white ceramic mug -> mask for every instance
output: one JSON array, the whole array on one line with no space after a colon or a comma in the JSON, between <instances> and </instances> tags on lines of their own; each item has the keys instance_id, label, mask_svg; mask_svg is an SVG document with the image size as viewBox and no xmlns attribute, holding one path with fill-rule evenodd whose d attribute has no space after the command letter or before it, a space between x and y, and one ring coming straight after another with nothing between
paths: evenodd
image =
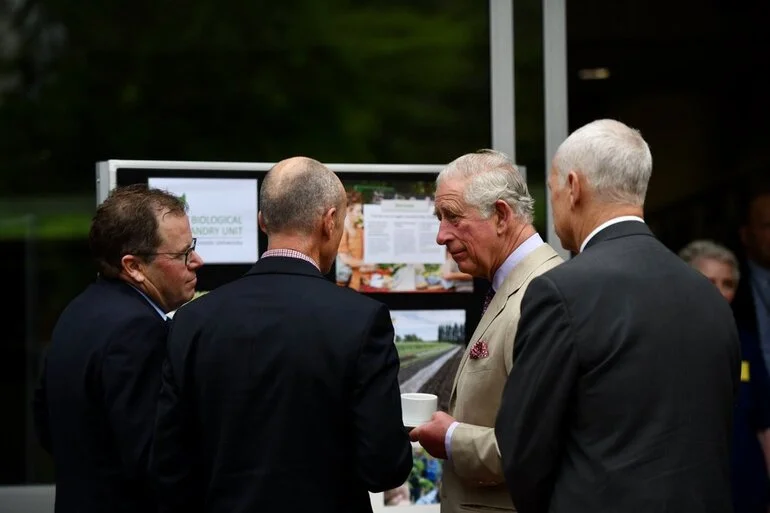
<instances>
[{"instance_id":1,"label":"white ceramic mug","mask_svg":"<svg viewBox=\"0 0 770 513\"><path fill-rule=\"evenodd\" d=\"M427 422L431 419L432 414L437 410L437 396L433 394L421 393L401 393L401 399L403 423L407 427L414 427Z\"/></svg>"}]
</instances>

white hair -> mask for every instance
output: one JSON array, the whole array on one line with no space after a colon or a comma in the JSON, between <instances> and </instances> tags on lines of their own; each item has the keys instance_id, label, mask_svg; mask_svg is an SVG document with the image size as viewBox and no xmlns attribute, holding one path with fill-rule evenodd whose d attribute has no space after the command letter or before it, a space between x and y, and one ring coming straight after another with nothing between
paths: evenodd
<instances>
[{"instance_id":1,"label":"white hair","mask_svg":"<svg viewBox=\"0 0 770 513\"><path fill-rule=\"evenodd\" d=\"M437 185L446 179L456 179L468 181L464 191L464 200L471 206L475 207L484 218L490 217L494 211L496 201L503 200L508 204L517 216L527 223L531 223L533 219L533 208L534 202L529 193L526 183L516 166L506 154L498 151L484 149L477 152L464 155L449 163L439 174L436 181Z\"/></svg>"},{"instance_id":2,"label":"white hair","mask_svg":"<svg viewBox=\"0 0 770 513\"><path fill-rule=\"evenodd\" d=\"M679 255L685 262L696 268L698 262L705 259L718 261L729 265L732 269L733 277L736 283L740 280L740 274L738 260L733 252L724 246L709 240L696 240L691 242L680 251Z\"/></svg>"},{"instance_id":3,"label":"white hair","mask_svg":"<svg viewBox=\"0 0 770 513\"><path fill-rule=\"evenodd\" d=\"M652 169L652 156L648 145L642 137L639 131L617 121L609 119L602 119L587 124L572 133L559 147L553 160L556 171L564 180L571 170L582 174L599 199L606 202L643 206Z\"/></svg>"}]
</instances>

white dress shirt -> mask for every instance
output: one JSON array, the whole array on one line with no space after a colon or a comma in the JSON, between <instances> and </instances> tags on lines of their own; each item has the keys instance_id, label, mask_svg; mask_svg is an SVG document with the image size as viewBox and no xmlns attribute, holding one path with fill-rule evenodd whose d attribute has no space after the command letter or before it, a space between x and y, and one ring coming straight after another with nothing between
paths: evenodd
<instances>
[{"instance_id":1,"label":"white dress shirt","mask_svg":"<svg viewBox=\"0 0 770 513\"><path fill-rule=\"evenodd\" d=\"M580 253L584 250L589 241L598 233L602 230L610 226L621 222L630 221L635 221L644 223L644 221L641 217L628 215L629 216L620 216L609 220L603 223L594 229L585 239L582 243L580 249Z\"/></svg>"},{"instance_id":2,"label":"white dress shirt","mask_svg":"<svg viewBox=\"0 0 770 513\"><path fill-rule=\"evenodd\" d=\"M141 294L158 313L164 321L167 321L169 318L157 304L146 294L142 290L135 286L131 285L135 290Z\"/></svg>"}]
</instances>

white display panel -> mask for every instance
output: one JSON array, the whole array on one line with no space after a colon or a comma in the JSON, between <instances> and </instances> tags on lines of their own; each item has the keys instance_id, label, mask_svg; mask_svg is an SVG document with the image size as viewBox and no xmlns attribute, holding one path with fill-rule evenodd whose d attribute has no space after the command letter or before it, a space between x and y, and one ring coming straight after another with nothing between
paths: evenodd
<instances>
[{"instance_id":1,"label":"white display panel","mask_svg":"<svg viewBox=\"0 0 770 513\"><path fill-rule=\"evenodd\" d=\"M166 190L173 194L184 198L189 208L188 214L193 235L197 240L196 251L203 259L206 264L224 264L253 263L258 259L258 184L256 179L181 178L151 177L147 180L149 186Z\"/></svg>"},{"instance_id":2,"label":"white display panel","mask_svg":"<svg viewBox=\"0 0 770 513\"><path fill-rule=\"evenodd\" d=\"M465 293L473 291L472 276L461 272L446 249L437 243L436 238L440 224L434 212L434 200L435 179L410 179L406 176L390 179L382 178L378 180L354 179L342 176L348 198L347 216L336 263L336 280L338 284L365 293Z\"/></svg>"},{"instance_id":3,"label":"white display panel","mask_svg":"<svg viewBox=\"0 0 770 513\"><path fill-rule=\"evenodd\" d=\"M365 237L364 246L364 261L373 264L384 264L396 262L411 264L431 263L436 264L444 264L446 249L436 243L436 237L439 227L439 223L434 213L434 206L431 197L423 200L382 200L380 204L363 204L363 223Z\"/></svg>"}]
</instances>

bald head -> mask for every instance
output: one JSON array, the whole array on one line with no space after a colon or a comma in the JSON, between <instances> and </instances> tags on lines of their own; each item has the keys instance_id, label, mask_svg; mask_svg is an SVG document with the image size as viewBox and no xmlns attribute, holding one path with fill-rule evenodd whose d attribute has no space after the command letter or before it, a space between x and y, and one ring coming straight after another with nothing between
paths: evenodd
<instances>
[{"instance_id":1,"label":"bald head","mask_svg":"<svg viewBox=\"0 0 770 513\"><path fill-rule=\"evenodd\" d=\"M318 161L305 157L293 157L276 163L267 174L260 190L260 209L265 229L268 235L275 234L310 234L315 229L324 213L334 207L344 211L345 193L343 185L334 173Z\"/></svg>"}]
</instances>

